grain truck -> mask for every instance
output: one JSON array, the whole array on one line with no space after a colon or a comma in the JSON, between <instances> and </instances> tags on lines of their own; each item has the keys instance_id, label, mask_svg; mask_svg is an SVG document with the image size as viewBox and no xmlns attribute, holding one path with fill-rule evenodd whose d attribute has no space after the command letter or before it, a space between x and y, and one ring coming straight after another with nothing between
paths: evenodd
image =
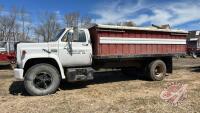
<instances>
[{"instance_id":1,"label":"grain truck","mask_svg":"<svg viewBox=\"0 0 200 113\"><path fill-rule=\"evenodd\" d=\"M90 80L94 79L93 74L97 69L104 68L121 69L123 73L134 76L134 70L141 70L149 80L160 81L164 79L166 73L172 73L172 58L173 56L186 54L186 37L188 32L180 30L162 29L149 28L106 25L102 25L98 24L88 29L83 29L75 27L62 29L58 35L54 39L44 43L19 43L17 46L17 65L14 70L14 74L16 78L24 81L25 88L30 95L44 95L51 94L56 92L62 79L65 79L69 82L73 82Z\"/></svg>"}]
</instances>

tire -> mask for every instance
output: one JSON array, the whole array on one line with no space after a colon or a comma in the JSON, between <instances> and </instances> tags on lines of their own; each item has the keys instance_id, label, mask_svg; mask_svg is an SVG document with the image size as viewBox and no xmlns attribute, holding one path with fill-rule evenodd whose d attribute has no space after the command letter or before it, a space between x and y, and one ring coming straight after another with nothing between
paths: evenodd
<instances>
[{"instance_id":1,"label":"tire","mask_svg":"<svg viewBox=\"0 0 200 113\"><path fill-rule=\"evenodd\" d=\"M147 79L154 81L160 81L164 79L166 75L166 64L161 60L157 60L153 61L147 66L146 71L146 75Z\"/></svg>"},{"instance_id":2,"label":"tire","mask_svg":"<svg viewBox=\"0 0 200 113\"><path fill-rule=\"evenodd\" d=\"M53 66L48 64L42 63L43 64L39 64L35 65L28 69L25 75L24 84L26 90L30 95L35 96L41 96L55 93L57 90L60 84L61 78L59 73L57 69Z\"/></svg>"}]
</instances>

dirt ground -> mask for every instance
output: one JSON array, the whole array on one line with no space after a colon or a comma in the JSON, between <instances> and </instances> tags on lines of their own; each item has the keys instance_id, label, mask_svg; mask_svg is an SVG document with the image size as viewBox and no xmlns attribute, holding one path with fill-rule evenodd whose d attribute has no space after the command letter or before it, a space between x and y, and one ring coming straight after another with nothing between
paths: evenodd
<instances>
[{"instance_id":1,"label":"dirt ground","mask_svg":"<svg viewBox=\"0 0 200 113\"><path fill-rule=\"evenodd\" d=\"M133 113L137 112L142 113L200 113L200 59L184 58L179 59L174 59L174 71L172 75L167 76L164 81L156 82L147 81L140 79L136 76L132 77L128 77L124 75L119 71L112 71L99 72L95 74L95 79L91 81L87 82L83 82L71 84L63 81L59 89L56 94L45 96L38 97L28 96L25 90L22 82L15 81L13 77L13 71L5 68L0 69L0 113L58 113L123 113ZM188 84L187 94L187 98L181 104L177 106L173 106L169 104L160 98L160 92L165 88L166 84L172 82L178 82L184 84Z\"/></svg>"}]
</instances>

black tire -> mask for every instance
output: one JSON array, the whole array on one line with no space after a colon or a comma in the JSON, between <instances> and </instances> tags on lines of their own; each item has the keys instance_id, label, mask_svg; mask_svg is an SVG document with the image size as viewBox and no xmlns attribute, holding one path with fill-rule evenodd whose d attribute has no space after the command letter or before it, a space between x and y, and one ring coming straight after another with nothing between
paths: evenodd
<instances>
[{"instance_id":1,"label":"black tire","mask_svg":"<svg viewBox=\"0 0 200 113\"><path fill-rule=\"evenodd\" d=\"M59 73L57 69L53 66L49 64L41 63L43 64L39 64L35 65L28 69L25 75L24 84L26 90L30 95L35 96L41 96L55 93L57 90L60 84L61 78Z\"/></svg>"},{"instance_id":2,"label":"black tire","mask_svg":"<svg viewBox=\"0 0 200 113\"><path fill-rule=\"evenodd\" d=\"M154 81L160 81L164 79L166 75L166 64L161 60L157 60L153 61L147 66L146 71L146 75L147 79Z\"/></svg>"}]
</instances>

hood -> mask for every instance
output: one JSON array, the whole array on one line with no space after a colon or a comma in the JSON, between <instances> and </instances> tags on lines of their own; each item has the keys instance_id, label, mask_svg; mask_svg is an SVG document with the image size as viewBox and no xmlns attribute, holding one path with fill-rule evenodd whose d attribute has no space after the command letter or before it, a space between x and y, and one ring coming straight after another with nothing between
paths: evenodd
<instances>
[{"instance_id":1,"label":"hood","mask_svg":"<svg viewBox=\"0 0 200 113\"><path fill-rule=\"evenodd\" d=\"M17 52L16 50L17 54L16 53L17 57L16 55L17 59L17 64L21 64L23 59L25 59L23 58L31 55L38 55L36 54L40 55L39 54L41 55L41 53L46 53L43 51L45 50L43 49L48 50L48 43L18 43L17 46ZM26 55L24 56L22 56L22 51L26 51Z\"/></svg>"}]
</instances>

